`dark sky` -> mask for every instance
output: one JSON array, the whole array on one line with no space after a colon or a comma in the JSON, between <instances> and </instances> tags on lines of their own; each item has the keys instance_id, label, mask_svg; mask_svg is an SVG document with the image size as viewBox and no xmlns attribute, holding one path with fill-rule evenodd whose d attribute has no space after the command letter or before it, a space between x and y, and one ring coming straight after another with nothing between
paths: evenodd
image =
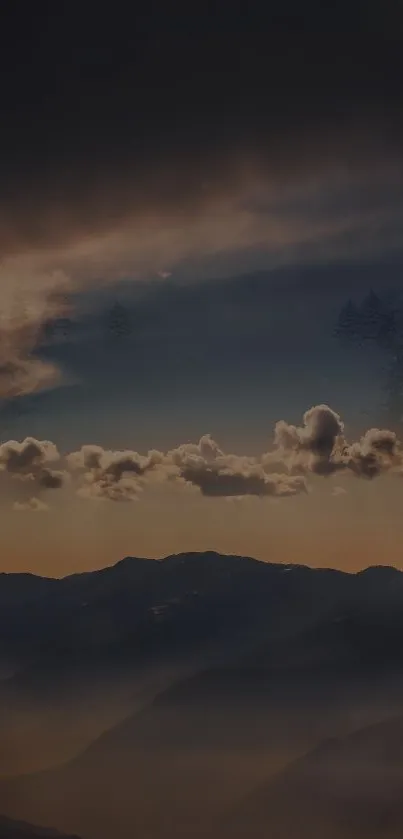
<instances>
[{"instance_id":1,"label":"dark sky","mask_svg":"<svg viewBox=\"0 0 403 839\"><path fill-rule=\"evenodd\" d=\"M253 158L275 178L289 178L291 173L348 160L358 162L401 155L403 128L401 103L403 7L397 0L335 3L307 2L232 4L169 4L151 2L136 4L16 3L4 5L1 13L0 88L2 123L0 142L1 206L7 217L0 242L6 250L16 239L36 243L51 235L66 237L66 225L107 225L133 202L133 186L141 204L192 205L200 199L205 179L213 180L216 188L224 186L239 158Z\"/></svg>"}]
</instances>

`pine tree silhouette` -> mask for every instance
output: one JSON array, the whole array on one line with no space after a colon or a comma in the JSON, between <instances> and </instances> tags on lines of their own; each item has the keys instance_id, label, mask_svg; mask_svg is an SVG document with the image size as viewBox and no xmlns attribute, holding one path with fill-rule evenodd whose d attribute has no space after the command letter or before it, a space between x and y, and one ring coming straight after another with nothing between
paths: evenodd
<instances>
[{"instance_id":1,"label":"pine tree silhouette","mask_svg":"<svg viewBox=\"0 0 403 839\"><path fill-rule=\"evenodd\" d=\"M122 304L117 301L108 312L106 318L106 331L109 338L114 342L118 341L119 342L129 337L132 332L132 322L130 314L127 308Z\"/></svg>"},{"instance_id":2,"label":"pine tree silhouette","mask_svg":"<svg viewBox=\"0 0 403 839\"><path fill-rule=\"evenodd\" d=\"M360 309L361 332L363 340L372 341L377 341L384 326L387 315L387 311L380 297L371 289L368 295L364 300Z\"/></svg>"},{"instance_id":3,"label":"pine tree silhouette","mask_svg":"<svg viewBox=\"0 0 403 839\"><path fill-rule=\"evenodd\" d=\"M42 337L45 342L50 342L61 337L68 338L74 330L75 326L74 320L68 315L71 310L71 302L68 296L64 294L54 295L54 301L56 314L47 318L42 327Z\"/></svg>"},{"instance_id":4,"label":"pine tree silhouette","mask_svg":"<svg viewBox=\"0 0 403 839\"><path fill-rule=\"evenodd\" d=\"M355 303L350 298L340 311L337 323L335 330L335 334L337 338L345 342L352 343L359 343L361 339L361 322L360 313Z\"/></svg>"},{"instance_id":5,"label":"pine tree silhouette","mask_svg":"<svg viewBox=\"0 0 403 839\"><path fill-rule=\"evenodd\" d=\"M385 371L385 380L382 388L385 394L383 405L392 421L403 421L403 307L401 303L391 300L383 299L371 289L359 308L351 299L347 301L341 308L335 330L335 336L344 343L348 343L364 347L370 342L386 355Z\"/></svg>"}]
</instances>

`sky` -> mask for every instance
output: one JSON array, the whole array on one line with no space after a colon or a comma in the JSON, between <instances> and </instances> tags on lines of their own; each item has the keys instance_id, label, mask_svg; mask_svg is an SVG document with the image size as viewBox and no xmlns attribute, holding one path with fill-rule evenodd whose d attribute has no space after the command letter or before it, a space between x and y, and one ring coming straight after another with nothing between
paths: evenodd
<instances>
[{"instance_id":1,"label":"sky","mask_svg":"<svg viewBox=\"0 0 403 839\"><path fill-rule=\"evenodd\" d=\"M0 569L58 576L111 564L126 555L160 557L174 552L210 549L260 558L355 570L370 564L401 564L403 473L401 412L390 405L391 367L399 389L400 352L377 341L342 342L335 333L340 311L349 298L359 307L372 291L401 312L403 255L403 110L401 105L403 5L396 0L339 2L335 8L313 1L253 4L240 11L232 5L149 3L135 11L118 2L93 10L74 3L20 8L18 4L1 11L0 92L2 127L0 142L0 518L3 546Z\"/></svg>"}]
</instances>

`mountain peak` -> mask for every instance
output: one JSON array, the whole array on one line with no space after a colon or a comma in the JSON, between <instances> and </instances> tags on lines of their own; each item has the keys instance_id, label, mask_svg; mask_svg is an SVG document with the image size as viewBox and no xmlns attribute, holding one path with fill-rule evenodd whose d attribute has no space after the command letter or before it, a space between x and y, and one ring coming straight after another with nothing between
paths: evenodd
<instances>
[{"instance_id":1,"label":"mountain peak","mask_svg":"<svg viewBox=\"0 0 403 839\"><path fill-rule=\"evenodd\" d=\"M383 576L384 578L389 577L395 577L401 574L401 569L397 568L393 566L385 565L372 565L358 572L358 576L365 576L370 577Z\"/></svg>"}]
</instances>

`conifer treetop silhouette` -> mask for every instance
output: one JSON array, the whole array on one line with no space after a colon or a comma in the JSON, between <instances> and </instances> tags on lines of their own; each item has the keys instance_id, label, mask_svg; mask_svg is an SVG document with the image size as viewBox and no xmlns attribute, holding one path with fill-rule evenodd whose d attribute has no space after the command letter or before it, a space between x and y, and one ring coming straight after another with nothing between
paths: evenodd
<instances>
[{"instance_id":1,"label":"conifer treetop silhouette","mask_svg":"<svg viewBox=\"0 0 403 839\"><path fill-rule=\"evenodd\" d=\"M341 308L335 329L335 337L346 346L364 348L371 345L379 349L385 357L385 378L383 389L386 395L384 406L393 421L403 421L403 302L396 294L379 296L372 288L360 305L350 298Z\"/></svg>"},{"instance_id":2,"label":"conifer treetop silhouette","mask_svg":"<svg viewBox=\"0 0 403 839\"><path fill-rule=\"evenodd\" d=\"M132 331L132 325L130 313L127 307L118 301L116 301L108 312L106 318L106 326L107 334L114 340L120 340L128 337Z\"/></svg>"}]
</instances>

